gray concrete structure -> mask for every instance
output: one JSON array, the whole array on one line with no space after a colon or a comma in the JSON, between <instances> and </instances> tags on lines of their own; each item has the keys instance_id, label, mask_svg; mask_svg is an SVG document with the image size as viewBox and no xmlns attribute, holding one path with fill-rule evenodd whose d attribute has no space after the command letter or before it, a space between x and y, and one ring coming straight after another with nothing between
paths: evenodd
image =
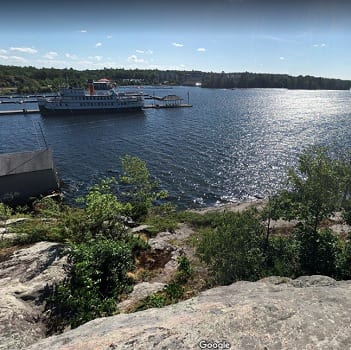
<instances>
[{"instance_id":1,"label":"gray concrete structure","mask_svg":"<svg viewBox=\"0 0 351 350\"><path fill-rule=\"evenodd\" d=\"M0 201L9 202L21 202L29 200L30 198L48 194L59 189L59 183L54 166L52 152L48 149L38 151L14 153L0 154Z\"/></svg>"}]
</instances>

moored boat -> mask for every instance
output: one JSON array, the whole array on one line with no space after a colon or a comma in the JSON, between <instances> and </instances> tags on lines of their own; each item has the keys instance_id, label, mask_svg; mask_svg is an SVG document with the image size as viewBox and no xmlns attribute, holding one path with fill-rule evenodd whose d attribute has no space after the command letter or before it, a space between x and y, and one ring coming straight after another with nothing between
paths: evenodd
<instances>
[{"instance_id":1,"label":"moored boat","mask_svg":"<svg viewBox=\"0 0 351 350\"><path fill-rule=\"evenodd\" d=\"M106 79L102 79L98 81L88 81L88 91L82 88L65 88L61 90L57 96L51 97L44 97L38 98L38 104L41 115L65 115L74 114L97 113L111 113L131 111L141 110L144 105L144 99L142 93L124 92L120 92Z\"/></svg>"}]
</instances>

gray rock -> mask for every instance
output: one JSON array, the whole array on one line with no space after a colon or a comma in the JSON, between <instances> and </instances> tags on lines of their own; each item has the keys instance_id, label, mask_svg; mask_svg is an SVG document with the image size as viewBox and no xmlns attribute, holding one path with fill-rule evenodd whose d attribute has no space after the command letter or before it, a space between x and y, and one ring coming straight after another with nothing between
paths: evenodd
<instances>
[{"instance_id":1,"label":"gray rock","mask_svg":"<svg viewBox=\"0 0 351 350\"><path fill-rule=\"evenodd\" d=\"M5 223L6 226L15 224L21 222L25 221L29 221L32 219L25 217L21 218L14 218L6 220Z\"/></svg>"},{"instance_id":2,"label":"gray rock","mask_svg":"<svg viewBox=\"0 0 351 350\"><path fill-rule=\"evenodd\" d=\"M28 248L25 248L13 253L9 259L0 263L0 350L10 350L21 349L30 344L45 336L45 327L41 321L43 309L42 296L44 290L48 286L63 279L64 273L62 267L66 259L60 255L65 247L61 244L46 242L40 242Z\"/></svg>"},{"instance_id":3,"label":"gray rock","mask_svg":"<svg viewBox=\"0 0 351 350\"><path fill-rule=\"evenodd\" d=\"M136 227L135 227L131 229L131 233L138 233L146 230L150 228L150 226L148 225L141 225Z\"/></svg>"},{"instance_id":4,"label":"gray rock","mask_svg":"<svg viewBox=\"0 0 351 350\"><path fill-rule=\"evenodd\" d=\"M201 345L217 343L217 347L228 348L225 344L230 344L231 349L329 349L351 349L351 281L337 282L324 276L310 276L293 280L286 278L273 277L256 282L238 282L228 286L215 288L204 292L192 299L160 309L151 309L131 314L123 314L107 318L97 319L61 335L42 340L27 349L34 350L50 349L55 350L82 349L86 350L129 349L200 349L199 343L203 341Z\"/></svg>"},{"instance_id":5,"label":"gray rock","mask_svg":"<svg viewBox=\"0 0 351 350\"><path fill-rule=\"evenodd\" d=\"M133 291L128 295L128 299L118 304L118 308L120 312L125 312L138 302L155 293L159 291L163 290L166 285L167 284L154 282L155 283L146 282L142 282L136 285L135 284Z\"/></svg>"}]
</instances>

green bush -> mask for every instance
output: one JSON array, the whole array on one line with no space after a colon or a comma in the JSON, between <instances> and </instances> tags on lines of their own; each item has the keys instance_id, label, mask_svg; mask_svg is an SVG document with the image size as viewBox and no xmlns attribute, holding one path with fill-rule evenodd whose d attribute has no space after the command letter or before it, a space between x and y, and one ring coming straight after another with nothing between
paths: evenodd
<instances>
[{"instance_id":1,"label":"green bush","mask_svg":"<svg viewBox=\"0 0 351 350\"><path fill-rule=\"evenodd\" d=\"M133 260L130 246L128 244L106 239L101 239L90 242L74 245L69 253L67 269L68 276L66 280L57 286L51 299L47 306L51 313L49 324L49 328L51 332L62 331L65 327L69 325L74 328L94 318L111 315L116 312L116 307L120 294L130 290L132 282L127 276L127 272L131 270L133 266Z\"/></svg>"},{"instance_id":2,"label":"green bush","mask_svg":"<svg viewBox=\"0 0 351 350\"><path fill-rule=\"evenodd\" d=\"M151 207L148 212L145 222L151 226L148 230L152 233L156 233L164 231L174 232L178 226L177 214L176 211L175 206L169 203L163 203L163 204Z\"/></svg>"},{"instance_id":3,"label":"green bush","mask_svg":"<svg viewBox=\"0 0 351 350\"><path fill-rule=\"evenodd\" d=\"M35 200L32 205L33 209L33 210L38 216L46 218L57 218L57 219L61 218L62 214L63 206L60 202L50 197L43 197L45 198Z\"/></svg>"},{"instance_id":4,"label":"green bush","mask_svg":"<svg viewBox=\"0 0 351 350\"><path fill-rule=\"evenodd\" d=\"M300 275L301 271L300 269L299 252L299 244L297 240L292 237L288 237L272 236L269 240L267 249L266 250L265 270L264 275L269 276L273 275L276 276L282 276L294 278Z\"/></svg>"},{"instance_id":5,"label":"green bush","mask_svg":"<svg viewBox=\"0 0 351 350\"><path fill-rule=\"evenodd\" d=\"M182 283L183 284L187 282L189 278L193 275L193 270L191 264L189 260L186 256L181 256L177 259L178 263L178 267L175 279L178 283Z\"/></svg>"},{"instance_id":6,"label":"green bush","mask_svg":"<svg viewBox=\"0 0 351 350\"><path fill-rule=\"evenodd\" d=\"M11 208L5 205L4 203L0 202L0 220L5 220L9 218L11 216L12 212Z\"/></svg>"},{"instance_id":7,"label":"green bush","mask_svg":"<svg viewBox=\"0 0 351 350\"><path fill-rule=\"evenodd\" d=\"M161 294L156 293L147 298L146 307L144 308L161 308L165 306L166 305L166 301L165 297Z\"/></svg>"},{"instance_id":8,"label":"green bush","mask_svg":"<svg viewBox=\"0 0 351 350\"><path fill-rule=\"evenodd\" d=\"M182 211L178 213L177 214L177 219L181 222L185 222L189 224L195 228L202 228L210 226L212 226L212 224L216 219L220 213L214 212L210 212L203 214L197 212L191 211Z\"/></svg>"},{"instance_id":9,"label":"green bush","mask_svg":"<svg viewBox=\"0 0 351 350\"><path fill-rule=\"evenodd\" d=\"M340 249L337 262L338 276L339 278L344 279L351 279L351 233L349 233L344 241L340 241Z\"/></svg>"},{"instance_id":10,"label":"green bush","mask_svg":"<svg viewBox=\"0 0 351 350\"><path fill-rule=\"evenodd\" d=\"M167 304L178 302L181 297L182 297L184 292L184 288L182 285L175 281L171 281L165 288L164 291L166 295Z\"/></svg>"},{"instance_id":11,"label":"green bush","mask_svg":"<svg viewBox=\"0 0 351 350\"><path fill-rule=\"evenodd\" d=\"M340 251L339 240L330 229L323 229L315 231L311 226L301 225L295 232L295 236L299 244L299 257L302 274L320 274L335 277L337 276L337 262Z\"/></svg>"},{"instance_id":12,"label":"green bush","mask_svg":"<svg viewBox=\"0 0 351 350\"><path fill-rule=\"evenodd\" d=\"M203 230L199 237L197 244L197 253L202 261L207 263L216 283L228 284L241 279L248 280L256 280L261 276L265 258L263 250L263 227L254 214L248 210L241 213L225 212L222 214L218 214L212 222L213 228L209 229Z\"/></svg>"},{"instance_id":13,"label":"green bush","mask_svg":"<svg viewBox=\"0 0 351 350\"><path fill-rule=\"evenodd\" d=\"M115 239L123 238L125 233L123 221L123 217L129 213L131 209L131 205L128 203L125 204L120 202L114 192L114 187L116 184L116 180L112 178L108 178L102 180L97 184L90 188L88 194L84 197L78 200L85 205L85 218L87 226L91 235L94 237L101 235L108 238Z\"/></svg>"}]
</instances>

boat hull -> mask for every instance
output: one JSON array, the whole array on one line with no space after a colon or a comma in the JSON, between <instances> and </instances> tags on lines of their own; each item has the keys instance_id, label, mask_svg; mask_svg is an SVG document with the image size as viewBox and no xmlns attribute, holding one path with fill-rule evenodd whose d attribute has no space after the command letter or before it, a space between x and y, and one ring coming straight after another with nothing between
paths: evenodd
<instances>
[{"instance_id":1,"label":"boat hull","mask_svg":"<svg viewBox=\"0 0 351 350\"><path fill-rule=\"evenodd\" d=\"M142 111L142 107L140 106L135 107L117 108L111 108L105 109L107 108L87 109L50 109L43 106L39 106L39 110L42 115L45 116L56 116L60 115L61 116L80 115L87 114L87 115L98 114L117 114L129 112L133 112Z\"/></svg>"}]
</instances>

